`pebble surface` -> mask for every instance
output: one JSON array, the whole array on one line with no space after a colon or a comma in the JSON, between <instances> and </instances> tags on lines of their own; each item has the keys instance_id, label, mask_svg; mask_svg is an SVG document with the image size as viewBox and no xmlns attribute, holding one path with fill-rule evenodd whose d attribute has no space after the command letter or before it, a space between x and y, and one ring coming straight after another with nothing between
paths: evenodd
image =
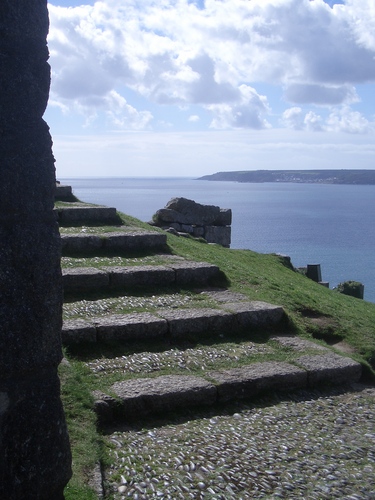
<instances>
[{"instance_id":1,"label":"pebble surface","mask_svg":"<svg viewBox=\"0 0 375 500\"><path fill-rule=\"evenodd\" d=\"M180 370L193 371L197 369L205 370L214 369L220 367L220 363L241 360L243 357L247 359L256 356L269 354L273 352L272 347L268 345L258 344L251 342L245 342L240 345L229 347L205 347L181 350L177 349L170 349L159 353L145 352L125 356L110 358L101 358L85 364L93 373L101 375L107 375L115 373L150 373L177 367Z\"/></svg>"},{"instance_id":2,"label":"pebble surface","mask_svg":"<svg viewBox=\"0 0 375 500\"><path fill-rule=\"evenodd\" d=\"M221 412L214 409L190 419L180 417L165 425L148 426L140 430L130 428L123 432L116 431L105 436L109 456L112 463L105 472L104 482L106 496L116 499L215 499L219 500L264 498L269 499L331 499L360 500L375 499L375 421L374 414L375 388L357 385L345 392L299 391L280 400L277 395L259 400L255 404L232 406Z\"/></svg>"}]
</instances>

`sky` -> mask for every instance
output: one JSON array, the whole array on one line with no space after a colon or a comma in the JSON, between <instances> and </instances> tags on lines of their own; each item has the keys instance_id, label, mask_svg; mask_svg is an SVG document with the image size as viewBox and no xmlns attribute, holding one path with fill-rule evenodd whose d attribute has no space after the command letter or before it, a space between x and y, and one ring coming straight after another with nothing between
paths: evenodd
<instances>
[{"instance_id":1,"label":"sky","mask_svg":"<svg viewBox=\"0 0 375 500\"><path fill-rule=\"evenodd\" d=\"M110 176L114 177L167 176L195 177L221 171L271 169L375 168L375 0L107 0L53 0L49 3L50 29L48 39L51 70L51 86L49 103L44 117L50 127L53 139L57 178Z\"/></svg>"}]
</instances>

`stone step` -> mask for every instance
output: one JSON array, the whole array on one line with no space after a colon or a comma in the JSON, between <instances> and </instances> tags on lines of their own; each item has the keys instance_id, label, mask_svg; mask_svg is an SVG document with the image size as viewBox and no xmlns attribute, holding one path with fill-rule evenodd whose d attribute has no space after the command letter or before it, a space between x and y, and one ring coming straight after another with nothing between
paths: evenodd
<instances>
[{"instance_id":1,"label":"stone step","mask_svg":"<svg viewBox=\"0 0 375 500\"><path fill-rule=\"evenodd\" d=\"M218 267L207 263L186 261L182 263L176 263L166 266L155 265L153 266L122 266L104 267L99 269L91 267L82 267L62 269L64 293L81 292L106 291L124 289L141 286L148 287L156 287L175 286L179 287L192 286L206 286L219 277L220 271Z\"/></svg>"},{"instance_id":2,"label":"stone step","mask_svg":"<svg viewBox=\"0 0 375 500\"><path fill-rule=\"evenodd\" d=\"M117 213L116 208L101 206L88 206L84 204L71 204L74 206L64 206L55 208L55 211L58 223L62 226L74 226L84 224L112 224L116 225L122 222Z\"/></svg>"},{"instance_id":3,"label":"stone step","mask_svg":"<svg viewBox=\"0 0 375 500\"><path fill-rule=\"evenodd\" d=\"M124 341L152 340L156 339L163 340L167 339L172 340L188 338L193 335L201 338L208 335L232 332L263 327L276 327L281 324L284 318L284 312L282 307L262 302L253 301L240 303L237 308L230 304L221 304L220 309L199 308L195 309L174 309L158 310L153 313L136 313L111 315L90 320L68 320L64 322L62 330L62 340L65 345L85 342Z\"/></svg>"},{"instance_id":4,"label":"stone step","mask_svg":"<svg viewBox=\"0 0 375 500\"><path fill-rule=\"evenodd\" d=\"M100 424L107 424L122 420L131 420L150 415L161 414L165 415L169 412L199 406L252 398L266 392L290 391L300 389L312 389L325 384L340 385L359 381L362 370L361 365L351 359L332 353L320 355L301 356L291 363L273 361L252 364L244 367L208 372L207 378L191 375L167 375L154 378L145 378L133 379L117 382L109 390L116 398L99 391L94 392L95 408Z\"/></svg>"},{"instance_id":5,"label":"stone step","mask_svg":"<svg viewBox=\"0 0 375 500\"><path fill-rule=\"evenodd\" d=\"M62 250L62 255L86 254L91 255L98 252L101 253L106 252L110 253L117 252L121 253L145 250L153 251L165 247L167 243L167 237L165 233L160 233L152 231L148 232L147 231L139 232L141 231L127 232L120 231L98 234L87 234L83 233L65 234L61 234Z\"/></svg>"},{"instance_id":6,"label":"stone step","mask_svg":"<svg viewBox=\"0 0 375 500\"><path fill-rule=\"evenodd\" d=\"M71 202L76 201L76 197L74 196L72 191L72 187L68 185L64 185L57 183L56 185L55 196L55 200L58 201L67 201Z\"/></svg>"}]
</instances>

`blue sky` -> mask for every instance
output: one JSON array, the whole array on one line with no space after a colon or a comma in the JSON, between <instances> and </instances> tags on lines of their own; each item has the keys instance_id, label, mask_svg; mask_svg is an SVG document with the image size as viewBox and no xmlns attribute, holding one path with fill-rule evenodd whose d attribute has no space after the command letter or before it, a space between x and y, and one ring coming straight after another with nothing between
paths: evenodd
<instances>
[{"instance_id":1,"label":"blue sky","mask_svg":"<svg viewBox=\"0 0 375 500\"><path fill-rule=\"evenodd\" d=\"M49 3L50 31L48 40L52 73L50 100L44 117L51 128L58 177L103 176L196 176L222 171L237 170L303 168L375 168L375 4L373 0L324 1L320 0L118 0L91 1L55 0Z\"/></svg>"}]
</instances>

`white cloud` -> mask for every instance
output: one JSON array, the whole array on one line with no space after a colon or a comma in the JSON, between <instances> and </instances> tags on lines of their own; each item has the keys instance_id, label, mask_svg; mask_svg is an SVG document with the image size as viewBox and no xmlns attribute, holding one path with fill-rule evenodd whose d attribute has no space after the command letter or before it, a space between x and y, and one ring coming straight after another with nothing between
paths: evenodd
<instances>
[{"instance_id":1,"label":"white cloud","mask_svg":"<svg viewBox=\"0 0 375 500\"><path fill-rule=\"evenodd\" d=\"M64 109L78 110L86 116L89 123L102 112L117 126L134 128L149 127L153 113L149 110L154 105L199 105L213 112L212 128L266 128L270 126L271 106L261 90L261 82L285 87L285 99L291 104L337 107L325 128L315 111L297 113L286 109L282 121L292 128L353 129L364 131L366 127L356 115L347 115L344 121L339 109L358 100L355 84L375 81L375 9L373 0L346 0L344 4L331 7L322 0L206 0L204 4L185 0L108 0L69 9L49 6L51 23L49 41L53 74L51 100ZM123 88L130 89L149 103L149 109L139 109L139 104L124 97ZM347 118L353 127L343 125ZM115 101L121 105L114 110Z\"/></svg>"},{"instance_id":2,"label":"white cloud","mask_svg":"<svg viewBox=\"0 0 375 500\"><path fill-rule=\"evenodd\" d=\"M282 116L282 124L286 127L293 130L321 131L355 134L366 134L375 131L375 123L368 120L360 113L352 110L349 106L344 106L331 112L325 120L319 115L312 111L305 112L299 107L293 107L285 110Z\"/></svg>"},{"instance_id":3,"label":"white cloud","mask_svg":"<svg viewBox=\"0 0 375 500\"><path fill-rule=\"evenodd\" d=\"M284 96L287 101L297 104L307 104L305 103L320 105L336 105L346 103L353 103L359 101L354 87L349 85L333 86L310 84L296 84L291 84L285 89Z\"/></svg>"},{"instance_id":4,"label":"white cloud","mask_svg":"<svg viewBox=\"0 0 375 500\"><path fill-rule=\"evenodd\" d=\"M198 115L191 115L190 117L189 115L188 121L191 122L198 122L200 119Z\"/></svg>"},{"instance_id":5,"label":"white cloud","mask_svg":"<svg viewBox=\"0 0 375 500\"><path fill-rule=\"evenodd\" d=\"M304 125L305 125L307 130L309 131L313 131L317 132L323 130L322 117L311 111L305 115L304 121Z\"/></svg>"},{"instance_id":6,"label":"white cloud","mask_svg":"<svg viewBox=\"0 0 375 500\"><path fill-rule=\"evenodd\" d=\"M217 129L233 128L258 129L269 128L269 124L263 117L268 111L268 105L266 97L258 95L256 91L251 87L245 85L241 85L238 90L242 97L234 104L216 104L205 106L214 114L214 118L211 123L211 127Z\"/></svg>"},{"instance_id":7,"label":"white cloud","mask_svg":"<svg viewBox=\"0 0 375 500\"><path fill-rule=\"evenodd\" d=\"M113 125L118 128L125 129L143 129L148 126L153 118L152 114L148 111L138 111L133 107L127 103L126 99L115 91L111 91L105 98L107 105L107 115Z\"/></svg>"},{"instance_id":8,"label":"white cloud","mask_svg":"<svg viewBox=\"0 0 375 500\"><path fill-rule=\"evenodd\" d=\"M374 123L369 122L361 113L351 111L351 109L347 107L343 107L342 109L334 111L330 115L327 120L327 128L329 131L340 132L344 132L352 134L363 134L368 133L374 130Z\"/></svg>"},{"instance_id":9,"label":"white cloud","mask_svg":"<svg viewBox=\"0 0 375 500\"><path fill-rule=\"evenodd\" d=\"M293 108L286 109L283 114L282 116L282 120L281 120L285 127L296 130L302 130L304 126L304 121L302 109L299 107L291 107Z\"/></svg>"}]
</instances>

